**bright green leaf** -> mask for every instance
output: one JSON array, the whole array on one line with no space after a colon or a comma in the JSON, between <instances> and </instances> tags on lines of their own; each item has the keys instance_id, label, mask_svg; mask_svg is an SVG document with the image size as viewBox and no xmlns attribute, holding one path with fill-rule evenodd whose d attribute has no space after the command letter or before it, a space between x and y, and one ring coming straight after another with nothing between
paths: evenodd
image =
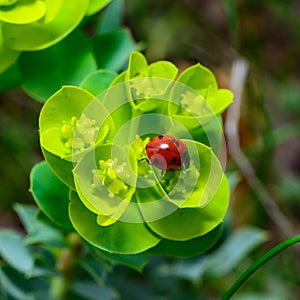
<instances>
[{"instance_id":1,"label":"bright green leaf","mask_svg":"<svg viewBox=\"0 0 300 300\"><path fill-rule=\"evenodd\" d=\"M223 176L222 182L217 192L211 200L205 207L199 208L188 208L178 209L175 205L173 209L169 208L172 213L163 218L147 223L148 225L155 233L164 238L177 241L186 241L206 234L215 228L219 224L222 222L226 212L229 200L229 185L225 176ZM153 211L144 209L142 205L141 209L144 219L148 220L152 218ZM140 202L151 201L151 199L145 199L144 195L139 193L138 196ZM164 206L160 209L166 209L164 202ZM156 208L159 209L159 202Z\"/></svg>"},{"instance_id":2,"label":"bright green leaf","mask_svg":"<svg viewBox=\"0 0 300 300\"><path fill-rule=\"evenodd\" d=\"M202 91L202 90L206 90L207 88L212 87L212 89L217 89L217 83L214 74L207 68L198 63L199 64L197 64L186 69L182 72L178 78L178 81L185 84L195 90Z\"/></svg>"},{"instance_id":3,"label":"bright green leaf","mask_svg":"<svg viewBox=\"0 0 300 300\"><path fill-rule=\"evenodd\" d=\"M97 225L96 219L96 215L87 209L83 204L75 192L71 192L71 196L70 215L73 225L82 237L95 246L103 250L111 253L128 254L135 254L140 253L156 245L161 239L154 234L153 234L143 222L137 210L135 217L142 223L127 223L119 221L109 226L105 226L105 227Z\"/></svg>"},{"instance_id":4,"label":"bright green leaf","mask_svg":"<svg viewBox=\"0 0 300 300\"><path fill-rule=\"evenodd\" d=\"M8 6L12 5L20 0L0 0L0 6Z\"/></svg>"},{"instance_id":5,"label":"bright green leaf","mask_svg":"<svg viewBox=\"0 0 300 300\"><path fill-rule=\"evenodd\" d=\"M84 16L89 3L89 0L78 0L75 6L73 0L65 0L56 15L51 22L46 23L40 22L35 22L27 24L9 24L7 23L3 24L3 38L5 45L14 50L25 51L39 50L47 48L65 38L81 21Z\"/></svg>"},{"instance_id":6,"label":"bright green leaf","mask_svg":"<svg viewBox=\"0 0 300 300\"><path fill-rule=\"evenodd\" d=\"M12 65L16 62L19 56L19 51L16 51L9 48L4 45L3 42L1 35L0 36L0 74L4 72L6 70ZM1 29L1 23L0 25L0 31Z\"/></svg>"},{"instance_id":7,"label":"bright green leaf","mask_svg":"<svg viewBox=\"0 0 300 300\"><path fill-rule=\"evenodd\" d=\"M0 9L0 21L1 21L14 24L26 24L34 22L40 19L44 16L46 11L46 7L44 1L38 0L34 0L36 1L19 1L12 7L8 9L1 9L1 6Z\"/></svg>"},{"instance_id":8,"label":"bright green leaf","mask_svg":"<svg viewBox=\"0 0 300 300\"><path fill-rule=\"evenodd\" d=\"M210 90L209 88L208 93L206 99L208 103L214 112L214 113L218 115L222 113L233 101L233 94L230 90L224 89L219 89L215 91Z\"/></svg>"},{"instance_id":9,"label":"bright green leaf","mask_svg":"<svg viewBox=\"0 0 300 300\"><path fill-rule=\"evenodd\" d=\"M138 76L141 74L143 74L147 71L148 67L148 64L146 59L144 55L141 53L137 51L133 51L130 55L127 73L125 79L128 80Z\"/></svg>"},{"instance_id":10,"label":"bright green leaf","mask_svg":"<svg viewBox=\"0 0 300 300\"><path fill-rule=\"evenodd\" d=\"M49 152L57 156L70 162L78 161L84 153L114 134L114 124L108 113L102 103L96 99L93 95L80 88L69 86L65 86L47 100L41 111L39 121L41 146Z\"/></svg>"},{"instance_id":11,"label":"bright green leaf","mask_svg":"<svg viewBox=\"0 0 300 300\"><path fill-rule=\"evenodd\" d=\"M65 0L44 0L46 7L46 13L42 20L42 23L45 24L46 24L52 21L55 17L61 8L64 1Z\"/></svg>"}]
</instances>

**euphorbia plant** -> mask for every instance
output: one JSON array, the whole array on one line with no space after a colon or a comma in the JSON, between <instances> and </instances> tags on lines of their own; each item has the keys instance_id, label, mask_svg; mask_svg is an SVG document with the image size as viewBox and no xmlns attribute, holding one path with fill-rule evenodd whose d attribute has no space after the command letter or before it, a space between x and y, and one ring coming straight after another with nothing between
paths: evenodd
<instances>
[{"instance_id":1,"label":"euphorbia plant","mask_svg":"<svg viewBox=\"0 0 300 300\"><path fill-rule=\"evenodd\" d=\"M81 87L64 86L47 100L40 114L40 142L46 161L36 166L32 173L32 192L39 206L50 219L66 228L73 227L83 238L106 255L114 254L123 255L145 254L146 256L159 254L185 257L202 253L211 247L219 238L222 228L222 222L227 209L229 197L229 185L219 159L223 139L220 115L232 101L232 93L225 89L219 89L214 76L211 71L199 64L186 69L178 76L178 70L172 63L165 61L156 62L149 65L141 53L133 52L130 57L128 69L118 75L111 72L102 71L102 78L107 77L106 84L100 83L96 73L84 80ZM166 134L179 138L187 147L190 159L188 168L175 171L162 172L147 162L145 146L153 135ZM59 199L50 199L40 192L47 176L53 172L51 179L56 177L54 189L62 185L62 193ZM60 213L55 210L57 200L61 208ZM47 188L51 188L51 180Z\"/></svg>"}]
</instances>

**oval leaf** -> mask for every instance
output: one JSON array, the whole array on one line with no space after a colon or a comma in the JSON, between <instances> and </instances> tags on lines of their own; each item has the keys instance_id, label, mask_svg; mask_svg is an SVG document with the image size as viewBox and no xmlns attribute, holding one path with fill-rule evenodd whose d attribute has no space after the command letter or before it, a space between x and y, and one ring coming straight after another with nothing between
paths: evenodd
<instances>
[{"instance_id":1,"label":"oval leaf","mask_svg":"<svg viewBox=\"0 0 300 300\"><path fill-rule=\"evenodd\" d=\"M26 273L31 271L33 267L33 258L27 246L25 246L23 240L23 236L19 233L15 231L7 229L0 229L0 254L4 260L14 268L22 273Z\"/></svg>"},{"instance_id":2,"label":"oval leaf","mask_svg":"<svg viewBox=\"0 0 300 300\"><path fill-rule=\"evenodd\" d=\"M140 223L127 223L118 221L111 225L103 227L98 225L96 219L96 215L90 211L84 206L76 193L72 192L70 196L71 202L69 210L71 219L73 225L82 237L95 246L103 250L111 253L128 254L134 254L143 252L157 244L160 240L160 238L150 231L148 227L143 223L138 211L136 213L136 218L140 218Z\"/></svg>"},{"instance_id":3,"label":"oval leaf","mask_svg":"<svg viewBox=\"0 0 300 300\"><path fill-rule=\"evenodd\" d=\"M68 35L81 21L84 16L89 3L89 0L78 0L75 6L73 0L64 0L58 12L51 22L45 23L39 21L27 24L13 24L3 23L3 35L4 43L11 49L22 51L28 51L45 49L58 42Z\"/></svg>"},{"instance_id":4,"label":"oval leaf","mask_svg":"<svg viewBox=\"0 0 300 300\"><path fill-rule=\"evenodd\" d=\"M34 0L36 1L18 1L16 5L15 5L9 9L4 9L4 10L0 8L0 21L1 21L14 24L25 24L34 22L40 19L44 16L46 11L46 7L44 1L38 0Z\"/></svg>"},{"instance_id":5,"label":"oval leaf","mask_svg":"<svg viewBox=\"0 0 300 300\"><path fill-rule=\"evenodd\" d=\"M78 86L87 75L96 70L96 62L92 50L91 44L88 38L84 35L78 32L75 32L58 44L45 50L34 52L23 52L20 58L19 64L23 79L23 84L27 92L34 98L43 102L64 85L73 85Z\"/></svg>"},{"instance_id":6,"label":"oval leaf","mask_svg":"<svg viewBox=\"0 0 300 300\"><path fill-rule=\"evenodd\" d=\"M71 229L72 225L70 221L68 216L69 194L69 188L60 181L54 174L49 167L47 163L44 161L36 165L35 165L31 172L30 177L30 184L31 182L30 190L35 200L43 212L55 223L67 229Z\"/></svg>"},{"instance_id":7,"label":"oval leaf","mask_svg":"<svg viewBox=\"0 0 300 300\"><path fill-rule=\"evenodd\" d=\"M226 212L229 200L229 184L224 174L222 182L217 192L212 200L210 201L208 205L202 208L186 208L180 209L174 206L173 212L167 216L156 221L146 223L157 234L162 237L170 240L181 241L185 241L205 235L216 227L222 222ZM146 214L153 214L153 212L142 208L142 213L145 219L150 219L151 215L149 216ZM142 200L140 195L138 194L140 203Z\"/></svg>"}]
</instances>

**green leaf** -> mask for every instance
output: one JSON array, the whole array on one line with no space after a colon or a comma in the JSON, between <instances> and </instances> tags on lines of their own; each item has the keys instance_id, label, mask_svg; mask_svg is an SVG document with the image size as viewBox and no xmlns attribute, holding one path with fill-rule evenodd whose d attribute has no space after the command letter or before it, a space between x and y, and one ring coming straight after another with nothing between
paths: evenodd
<instances>
[{"instance_id":1,"label":"green leaf","mask_svg":"<svg viewBox=\"0 0 300 300\"><path fill-rule=\"evenodd\" d=\"M211 275L218 276L224 276L233 270L248 254L251 251L263 243L268 240L268 236L265 230L253 227L248 226L244 226L233 233L217 250L210 254L206 261L206 268L207 272Z\"/></svg>"},{"instance_id":2,"label":"green leaf","mask_svg":"<svg viewBox=\"0 0 300 300\"><path fill-rule=\"evenodd\" d=\"M84 16L89 3L89 0L78 0L75 6L73 0L64 0L55 17L53 17L53 9L49 12L51 17L49 18L46 11L44 23L43 20L26 24L15 24L3 23L3 39L6 46L12 49L20 51L28 51L44 49L51 46L64 38L80 23ZM50 1L46 5L51 5Z\"/></svg>"},{"instance_id":3,"label":"green leaf","mask_svg":"<svg viewBox=\"0 0 300 300\"><path fill-rule=\"evenodd\" d=\"M185 200L180 207L182 208L189 207L203 207L209 203L216 193L216 192L221 184L223 176L224 176L223 172L222 167L218 159L209 147L194 141L186 140L183 139L183 141L186 145L188 149L191 161L197 161L196 154L199 158L199 167L195 168L200 172L199 176L196 180L193 190L189 196L185 198ZM193 179L192 174L191 176L191 182Z\"/></svg>"},{"instance_id":4,"label":"green leaf","mask_svg":"<svg viewBox=\"0 0 300 300\"><path fill-rule=\"evenodd\" d=\"M46 24L50 22L54 19L61 8L64 1L65 0L44 0L44 1L46 5L47 11L46 9L46 14L43 18L42 22L44 23L42 24Z\"/></svg>"},{"instance_id":5,"label":"green leaf","mask_svg":"<svg viewBox=\"0 0 300 300\"><path fill-rule=\"evenodd\" d=\"M119 299L119 295L118 295L117 291L110 287L104 286L91 281L79 281L81 282L76 282L71 285L71 290L76 293L75 294L79 296L84 297L84 299L97 300L114 300Z\"/></svg>"},{"instance_id":6,"label":"green leaf","mask_svg":"<svg viewBox=\"0 0 300 300\"><path fill-rule=\"evenodd\" d=\"M99 257L100 256L103 260L103 258L110 260L108 261L113 261L119 264L121 264L129 267L141 272L147 263L149 259L149 255L148 251L136 254L116 254L107 252L100 249L95 249L95 251Z\"/></svg>"},{"instance_id":7,"label":"green leaf","mask_svg":"<svg viewBox=\"0 0 300 300\"><path fill-rule=\"evenodd\" d=\"M126 97L127 93L127 87L124 83L126 75L126 71L124 71L115 78L111 84L110 88L108 88L106 93L100 95L99 100L101 100L106 108L110 113L110 115L114 121L115 125L115 132L118 132L121 127L126 123L131 120L132 116L132 108Z\"/></svg>"},{"instance_id":8,"label":"green leaf","mask_svg":"<svg viewBox=\"0 0 300 300\"><path fill-rule=\"evenodd\" d=\"M19 204L15 206L15 209L18 214L28 233L25 239L25 244L34 244L39 243L52 246L57 246L59 247L65 244L63 236L61 232L50 226L39 221L35 217L38 210L35 206L29 205L21 205Z\"/></svg>"},{"instance_id":9,"label":"green leaf","mask_svg":"<svg viewBox=\"0 0 300 300\"><path fill-rule=\"evenodd\" d=\"M155 208L158 209L162 205L161 210L168 209L171 213L165 217L151 222L147 222L147 224L155 233L164 238L176 241L185 241L205 235L216 227L222 222L226 212L229 200L229 185L225 175L224 175L220 186L216 193L207 205L201 208L184 208L180 209L174 205L173 209L170 202L170 207L166 207L166 203L161 201L158 204ZM142 214L145 220L150 220L154 214L153 209L148 209L141 207ZM144 194L140 195L137 189L139 202L141 203L147 201L149 202L153 199L145 199Z\"/></svg>"},{"instance_id":10,"label":"green leaf","mask_svg":"<svg viewBox=\"0 0 300 300\"><path fill-rule=\"evenodd\" d=\"M96 96L100 95L103 92L108 89L113 80L116 78L117 74L116 72L105 70L98 70L94 72L85 77L81 83L80 86L81 87L92 94Z\"/></svg>"},{"instance_id":11,"label":"green leaf","mask_svg":"<svg viewBox=\"0 0 300 300\"><path fill-rule=\"evenodd\" d=\"M172 93L172 97L173 103L169 103L169 113L173 118L181 123L189 129L187 130L192 130L213 120L231 104L233 100L233 95L231 91L224 89L218 89L216 80L212 72L208 69L199 64L198 64L186 69L179 77L177 83L174 87Z\"/></svg>"},{"instance_id":12,"label":"green leaf","mask_svg":"<svg viewBox=\"0 0 300 300\"><path fill-rule=\"evenodd\" d=\"M19 0L0 0L0 6L9 6L14 4Z\"/></svg>"},{"instance_id":13,"label":"green leaf","mask_svg":"<svg viewBox=\"0 0 300 300\"><path fill-rule=\"evenodd\" d=\"M81 33L75 32L61 42L45 50L37 52L23 52L19 60L21 73L23 78L24 89L34 98L43 102L64 85L73 85L78 86L87 75L96 70L96 61L93 54L91 43L87 37Z\"/></svg>"},{"instance_id":14,"label":"green leaf","mask_svg":"<svg viewBox=\"0 0 300 300\"><path fill-rule=\"evenodd\" d=\"M1 9L1 6L0 9L0 21L1 21L14 24L25 24L34 22L40 19L45 15L46 11L46 9L44 1L39 0L36 0L32 1L19 1L12 7L8 9Z\"/></svg>"},{"instance_id":15,"label":"green leaf","mask_svg":"<svg viewBox=\"0 0 300 300\"><path fill-rule=\"evenodd\" d=\"M172 80L174 80L178 72L178 68L170 62L166 61L158 61L153 63L148 66L146 58L139 52L133 51L130 56L129 64L126 78L127 80L135 78L144 77L151 77L166 78ZM157 84L159 88L160 86L159 81L155 81L154 88ZM157 88L154 94L158 94L161 90ZM165 88L164 90L166 90L166 86Z\"/></svg>"},{"instance_id":16,"label":"green leaf","mask_svg":"<svg viewBox=\"0 0 300 300\"><path fill-rule=\"evenodd\" d=\"M18 87L21 83L21 76L18 65L16 64L14 64L12 65L2 73L0 75L0 92L4 92Z\"/></svg>"},{"instance_id":17,"label":"green leaf","mask_svg":"<svg viewBox=\"0 0 300 300\"><path fill-rule=\"evenodd\" d=\"M106 69L114 71L118 71L124 67L132 50L136 48L135 44L128 29L122 29L117 31L108 33L101 34L95 37L94 42L95 55L97 60L98 68L102 69Z\"/></svg>"},{"instance_id":18,"label":"green leaf","mask_svg":"<svg viewBox=\"0 0 300 300\"><path fill-rule=\"evenodd\" d=\"M135 77L145 73L146 72L148 68L148 64L146 59L144 55L141 53L137 51L133 51L130 55L129 61L128 68L125 80L131 79Z\"/></svg>"},{"instance_id":19,"label":"green leaf","mask_svg":"<svg viewBox=\"0 0 300 300\"><path fill-rule=\"evenodd\" d=\"M230 90L224 89L219 89L215 91L210 90L209 88L206 99L208 103L214 112L214 113L218 115L222 113L233 101L233 94Z\"/></svg>"},{"instance_id":20,"label":"green leaf","mask_svg":"<svg viewBox=\"0 0 300 300\"><path fill-rule=\"evenodd\" d=\"M69 230L72 229L72 225L70 221L68 216L69 194L69 188L60 181L54 174L49 167L47 163L44 161L33 167L30 176L30 181L31 183L30 190L35 200L43 212L55 223L60 226Z\"/></svg>"},{"instance_id":21,"label":"green leaf","mask_svg":"<svg viewBox=\"0 0 300 300\"><path fill-rule=\"evenodd\" d=\"M178 81L185 84L195 90L202 91L200 90L205 90L209 87L212 87L212 89L216 89L218 88L216 80L214 74L207 68L206 68L199 63L195 65L188 68L184 70L178 78Z\"/></svg>"},{"instance_id":22,"label":"green leaf","mask_svg":"<svg viewBox=\"0 0 300 300\"><path fill-rule=\"evenodd\" d=\"M27 273L31 271L33 267L33 258L27 246L25 246L23 241L24 237L19 233L15 231L7 229L0 229L0 254L5 261L10 265L17 270L22 273Z\"/></svg>"},{"instance_id":23,"label":"green leaf","mask_svg":"<svg viewBox=\"0 0 300 300\"><path fill-rule=\"evenodd\" d=\"M168 61L160 61L152 63L148 66L146 58L139 52L133 51L130 56L128 69L125 75L125 80L130 82L126 83L128 92L126 93L130 95L130 100L135 100L130 102L133 108L137 112L149 112L154 110L158 113L166 113L168 102L164 100L169 100L168 89L175 82L173 82L178 72L177 67Z\"/></svg>"},{"instance_id":24,"label":"green leaf","mask_svg":"<svg viewBox=\"0 0 300 300\"><path fill-rule=\"evenodd\" d=\"M53 154L42 148L41 149L44 157L50 167L57 177L66 185L71 189L75 190L75 186L74 179L72 171L74 166L72 162L67 161Z\"/></svg>"},{"instance_id":25,"label":"green leaf","mask_svg":"<svg viewBox=\"0 0 300 300\"><path fill-rule=\"evenodd\" d=\"M215 118L215 119L208 123L203 126L199 126L195 128L189 132L194 140L199 141L203 144L204 144L212 148L212 150L215 154L217 157L221 157L222 152L224 147L224 140L223 125L222 118L223 117L219 116Z\"/></svg>"},{"instance_id":26,"label":"green leaf","mask_svg":"<svg viewBox=\"0 0 300 300\"><path fill-rule=\"evenodd\" d=\"M202 254L211 248L219 239L221 235L223 228L222 224L219 224L218 226L206 234L197 238L192 239L187 241L174 241L163 239L158 245L148 251L153 255L163 255L183 258L188 257L194 256Z\"/></svg>"},{"instance_id":27,"label":"green leaf","mask_svg":"<svg viewBox=\"0 0 300 300\"><path fill-rule=\"evenodd\" d=\"M0 34L0 74L4 72L6 70L16 62L19 56L20 52L18 51L13 50L7 47L3 44L2 36ZM1 23L0 25L0 31L1 29ZM2 89L2 86L0 85L1 88L0 89Z\"/></svg>"},{"instance_id":28,"label":"green leaf","mask_svg":"<svg viewBox=\"0 0 300 300\"><path fill-rule=\"evenodd\" d=\"M107 5L112 0L90 0L89 6L88 6L86 14L88 16L93 14L99 11Z\"/></svg>"},{"instance_id":29,"label":"green leaf","mask_svg":"<svg viewBox=\"0 0 300 300\"><path fill-rule=\"evenodd\" d=\"M124 0L115 0L110 3L110 4L104 11L102 14L99 26L98 25L98 30L99 34L111 32L116 31L121 27L123 15L124 5Z\"/></svg>"},{"instance_id":30,"label":"green leaf","mask_svg":"<svg viewBox=\"0 0 300 300\"><path fill-rule=\"evenodd\" d=\"M98 226L96 219L97 216L85 207L75 192L71 192L70 199L71 197L70 214L71 220L74 226L80 235L90 243L99 248L110 253L127 254L135 254L140 253L156 245L161 239L154 234L153 234L143 222L137 210L135 217L141 223L127 223L118 221L109 226Z\"/></svg>"},{"instance_id":31,"label":"green leaf","mask_svg":"<svg viewBox=\"0 0 300 300\"><path fill-rule=\"evenodd\" d=\"M30 281L21 274L12 269L6 267L0 266L0 280L1 292L4 291L7 297L2 299L11 299L8 295L13 297L13 299L22 300L34 300L34 298L32 294L32 286Z\"/></svg>"}]
</instances>

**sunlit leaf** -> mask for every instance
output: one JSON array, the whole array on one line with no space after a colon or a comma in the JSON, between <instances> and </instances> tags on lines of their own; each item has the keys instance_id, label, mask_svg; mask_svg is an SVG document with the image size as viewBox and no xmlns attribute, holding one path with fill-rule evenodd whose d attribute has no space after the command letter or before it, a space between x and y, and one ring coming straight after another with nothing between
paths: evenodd
<instances>
[{"instance_id":1,"label":"sunlit leaf","mask_svg":"<svg viewBox=\"0 0 300 300\"><path fill-rule=\"evenodd\" d=\"M144 251L156 245L160 240L160 238L151 232L140 216L140 223L129 223L118 221L109 226L98 226L96 219L97 216L85 207L75 192L71 192L71 196L70 215L73 225L82 237L88 241L88 242L102 250L112 253L125 254L136 254ZM135 218L138 218L139 213L137 210Z\"/></svg>"},{"instance_id":2,"label":"sunlit leaf","mask_svg":"<svg viewBox=\"0 0 300 300\"><path fill-rule=\"evenodd\" d=\"M54 18L48 23L39 22L39 21L26 24L15 24L3 23L3 38L5 45L14 50L25 51L40 50L49 47L66 37L80 22L84 16L89 3L89 0L81 0L77 1L77 5L74 5L74 0L65 0Z\"/></svg>"},{"instance_id":3,"label":"sunlit leaf","mask_svg":"<svg viewBox=\"0 0 300 300\"><path fill-rule=\"evenodd\" d=\"M25 24L34 22L40 19L45 15L46 11L46 7L44 1L38 0L34 0L36 1L18 1L14 6L9 9L1 9L1 6L0 9L0 21L1 21L14 24Z\"/></svg>"}]
</instances>

